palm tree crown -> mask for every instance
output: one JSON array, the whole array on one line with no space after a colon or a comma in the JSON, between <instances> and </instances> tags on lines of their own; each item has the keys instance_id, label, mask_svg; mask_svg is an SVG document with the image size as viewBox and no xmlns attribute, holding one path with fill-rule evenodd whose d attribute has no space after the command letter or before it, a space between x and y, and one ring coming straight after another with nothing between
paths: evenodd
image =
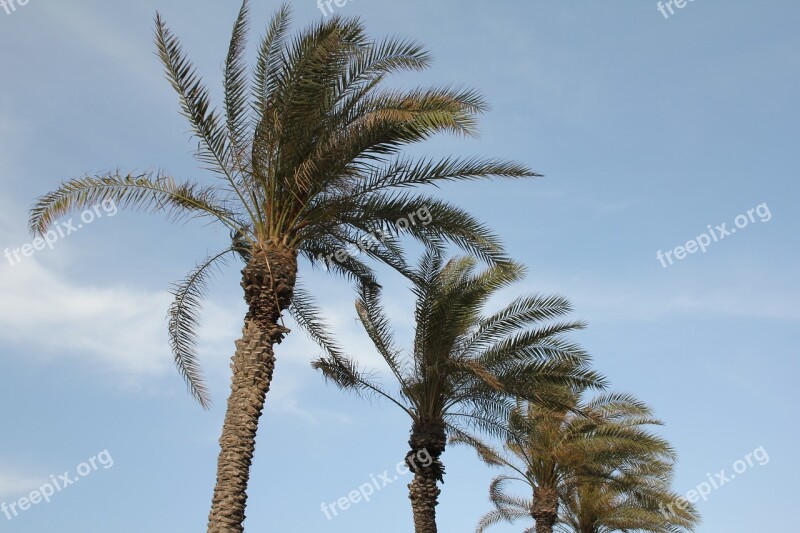
<instances>
[{"instance_id":1,"label":"palm tree crown","mask_svg":"<svg viewBox=\"0 0 800 533\"><path fill-rule=\"evenodd\" d=\"M580 394L571 388L553 392L563 404L562 408L522 401L513 411L509 419L509 435L503 453L475 439L461 438L460 442L472 445L486 463L510 469L515 474L497 476L490 485L490 497L496 508L483 517L476 530L480 533L495 523L534 519L536 533L558 531L581 533L602 533L619 530L668 532L690 530L696 518L692 509L673 520L659 514L657 504L673 496L669 488L675 457L674 451L667 441L649 431L647 427L662 424L644 403L627 394L606 394L586 402L580 401ZM520 480L532 490L532 498L521 498L507 493L508 483ZM647 516L654 529L645 529Z\"/></svg>"},{"instance_id":2,"label":"palm tree crown","mask_svg":"<svg viewBox=\"0 0 800 533\"><path fill-rule=\"evenodd\" d=\"M249 77L245 55L249 6L245 0L236 21L224 69L224 114L212 108L208 92L177 39L156 15L156 45L167 76L179 97L182 111L198 141L197 159L220 180L215 185L178 181L162 171L131 174L115 172L72 179L38 200L31 213L30 229L40 235L62 215L110 199L122 207L165 212L177 219L201 217L230 230L232 244L203 261L176 286L169 331L177 365L195 397L205 406L210 402L199 372L195 353L197 317L207 282L217 263L236 256L251 264L288 263L283 293L265 298L268 305L291 308L300 324L319 334L309 295L293 299L294 261L298 254L315 264L364 242L377 229L384 237L373 246L359 248L368 256L403 270L404 266L395 222L423 208L430 213L431 223L411 225L405 230L410 236L429 242L447 239L491 262L503 258L499 240L474 217L439 199L409 192L413 186L447 181L500 177L514 178L537 176L524 165L488 158L412 159L401 155L402 148L442 132L471 136L476 132L476 116L487 108L483 98L474 90L440 87L403 91L384 88L387 77L395 72L426 69L431 57L418 43L404 39L371 40L359 20L334 17L314 25L293 38L289 35L290 11L286 4L274 16L260 45L254 73ZM369 264L350 254L339 260L326 260L324 266L332 272L363 281L374 281Z\"/></svg>"},{"instance_id":3,"label":"palm tree crown","mask_svg":"<svg viewBox=\"0 0 800 533\"><path fill-rule=\"evenodd\" d=\"M362 324L387 365L397 385L389 389L351 360L333 353L314 362L314 366L339 387L361 394L383 397L403 409L413 421L407 461L416 477L410 488L417 532L435 531L436 482L443 480L444 468L439 458L444 451L447 433L460 434L466 428L475 428L496 435L503 434L505 421L514 405L514 396L536 396L540 387L561 386L600 386L604 380L588 367L588 356L576 345L566 340L563 334L583 327L579 322L546 323L570 311L568 301L556 296L526 296L518 298L497 313L485 317L481 312L488 298L521 278L521 269L513 263L504 263L476 273L476 260L468 257L452 259L445 264L437 250L427 252L411 276L416 302L415 318L416 324L413 346L409 355L395 342L388 319L380 304L378 291L363 284L356 306ZM415 464L412 457L422 451L431 455L433 462L425 468Z\"/></svg>"}]
</instances>

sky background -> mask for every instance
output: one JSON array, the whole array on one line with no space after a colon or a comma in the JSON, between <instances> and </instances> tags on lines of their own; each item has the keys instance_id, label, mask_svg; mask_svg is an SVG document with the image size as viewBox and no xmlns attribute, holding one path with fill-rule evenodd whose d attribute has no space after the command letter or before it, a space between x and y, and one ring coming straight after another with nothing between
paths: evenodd
<instances>
[{"instance_id":1,"label":"sky background","mask_svg":"<svg viewBox=\"0 0 800 533\"><path fill-rule=\"evenodd\" d=\"M616 390L633 393L654 407L680 456L674 488L682 494L762 446L770 462L747 469L697 504L704 520L698 532L791 531L795 527L798 429L796 423L799 328L798 246L800 37L800 4L794 1L696 0L665 20L652 0L611 2L352 0L337 12L363 18L372 35L408 35L426 44L436 59L431 70L395 79L398 86L462 83L481 89L493 108L482 120L479 140L440 138L414 150L420 154L497 156L520 160L547 176L537 181L476 183L445 187L436 193L465 207L492 226L529 270L528 279L492 302L496 308L523 292L555 292L570 298L589 328L577 336ZM198 224L172 225L160 217L121 212L101 218L16 264L0 259L0 502L12 502L106 449L114 462L10 521L0 513L0 532L39 533L51 531L191 533L204 530L214 481L219 434L228 390L229 360L245 309L235 266L217 278L202 319L202 360L216 405L207 413L192 401L172 364L165 331L170 284L227 240L227 231ZM60 180L117 167L127 170L167 169L177 177L212 181L193 159L187 124L153 50L153 16L158 8L181 40L219 103L222 63L239 2L156 0L125 2L31 0L8 16L0 9L0 251L28 244L27 211L36 197L55 188ZM326 385L308 364L320 351L297 330L277 349L278 365L262 423L249 492L247 531L408 532L412 523L405 476L330 521L319 509L403 460L410 422L395 406L361 401ZM482 466L468 449L446 451L447 474L438 514L443 533L471 531L489 505L488 482L497 472ZM355 319L352 287L302 266L303 283L318 295L341 341L367 365L379 361ZM673 248L764 203L772 215L664 269L655 254ZM402 279L386 275L386 298L399 338L410 339L412 299ZM312 0L293 2L296 28L323 17ZM253 29L261 32L278 3L254 0ZM497 533L520 531L521 526L497 526Z\"/></svg>"}]
</instances>

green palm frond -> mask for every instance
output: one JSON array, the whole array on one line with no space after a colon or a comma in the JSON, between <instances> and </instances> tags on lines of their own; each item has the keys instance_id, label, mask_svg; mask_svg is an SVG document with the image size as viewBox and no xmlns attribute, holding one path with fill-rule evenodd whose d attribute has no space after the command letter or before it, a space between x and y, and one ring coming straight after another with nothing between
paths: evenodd
<instances>
[{"instance_id":1,"label":"green palm frond","mask_svg":"<svg viewBox=\"0 0 800 533\"><path fill-rule=\"evenodd\" d=\"M355 53L350 59L347 69L343 69L339 76L336 93L338 97L333 103L339 111L346 113L366 95L387 75L402 71L418 71L427 68L430 64L430 55L422 45L413 40L391 37L375 42L370 46Z\"/></svg>"},{"instance_id":2,"label":"green palm frond","mask_svg":"<svg viewBox=\"0 0 800 533\"><path fill-rule=\"evenodd\" d=\"M354 393L364 398L381 397L397 405L413 417L414 413L405 407L401 401L394 396L375 380L375 376L360 370L357 364L349 359L341 357L330 356L324 358L320 358L312 362L312 368L321 371L326 380L331 382L341 389Z\"/></svg>"},{"instance_id":3,"label":"green palm frond","mask_svg":"<svg viewBox=\"0 0 800 533\"><path fill-rule=\"evenodd\" d=\"M496 450L491 446L483 442L479 438L464 431L460 428L454 427L451 431L448 441L449 444L462 445L467 445L476 451L480 459L486 464L490 466L509 466L513 467L513 463L508 463L499 451Z\"/></svg>"},{"instance_id":4,"label":"green palm frond","mask_svg":"<svg viewBox=\"0 0 800 533\"><path fill-rule=\"evenodd\" d=\"M586 408L587 412L592 413L596 412L602 417L613 420L619 419L623 420L630 416L647 417L652 417L652 409L644 402L632 395L627 393L608 393L597 396L586 403ZM648 422L651 424L655 422Z\"/></svg>"},{"instance_id":5,"label":"green palm frond","mask_svg":"<svg viewBox=\"0 0 800 533\"><path fill-rule=\"evenodd\" d=\"M371 340L381 356L387 364L400 385L401 390L407 389L408 385L406 375L408 368L403 360L401 351L396 345L389 321L381 307L379 290L375 287L366 286L362 285L359 290L359 298L356 303L356 309L360 320Z\"/></svg>"},{"instance_id":6,"label":"green palm frond","mask_svg":"<svg viewBox=\"0 0 800 533\"><path fill-rule=\"evenodd\" d=\"M327 261L328 257L335 257L337 252L346 247L347 243L327 235L314 239L303 240L299 253L314 266L319 266L324 270L358 284L378 286L373 270L363 261L351 255L346 255L343 260Z\"/></svg>"},{"instance_id":7,"label":"green palm frond","mask_svg":"<svg viewBox=\"0 0 800 533\"><path fill-rule=\"evenodd\" d=\"M363 255L391 267L401 274L406 275L411 271L405 259L403 249L398 239L391 235L383 233L380 239L373 238L372 233L367 228L359 223L354 223L348 228L329 230L327 237L339 243L339 248L354 256Z\"/></svg>"},{"instance_id":8,"label":"green palm frond","mask_svg":"<svg viewBox=\"0 0 800 533\"><path fill-rule=\"evenodd\" d=\"M509 482L518 480L518 478L513 478L506 476L499 476L494 478L490 485L490 500L496 505L508 507L513 507L530 512L531 504L531 500L518 497L508 494L507 489Z\"/></svg>"},{"instance_id":9,"label":"green palm frond","mask_svg":"<svg viewBox=\"0 0 800 533\"><path fill-rule=\"evenodd\" d=\"M513 479L505 476L499 476L492 480L490 487L490 499L496 508L482 517L476 529L476 533L482 533L489 527L503 522L510 523L514 523L519 520L529 519L532 502L524 499L509 495L506 491L506 483ZM532 529L525 531L534 531Z\"/></svg>"},{"instance_id":10,"label":"green palm frond","mask_svg":"<svg viewBox=\"0 0 800 533\"><path fill-rule=\"evenodd\" d=\"M247 168L242 162L247 154L247 137L252 121L250 120L248 68L246 58L247 35L249 28L249 0L244 0L234 26L225 65L223 81L224 89L225 114L230 144L232 148L234 158L239 168Z\"/></svg>"},{"instance_id":11,"label":"green palm frond","mask_svg":"<svg viewBox=\"0 0 800 533\"><path fill-rule=\"evenodd\" d=\"M235 194L256 230L261 226L261 220L257 214L258 206L242 187L238 177L242 170L236 167L236 159L232 157L230 137L224 122L217 111L212 109L209 93L193 65L183 50L179 41L166 26L158 12L155 19L156 27L156 43L158 54L164 66L166 75L174 89L178 93L183 115L187 118L199 143L196 155L199 160L207 165L207 169L222 175L227 182L231 193ZM235 85L235 79L225 81L230 86ZM238 61L234 51L233 66ZM235 66L230 74L235 76L237 72ZM237 31L241 31L241 27L237 24Z\"/></svg>"},{"instance_id":12,"label":"green palm frond","mask_svg":"<svg viewBox=\"0 0 800 533\"><path fill-rule=\"evenodd\" d=\"M495 396L487 395L480 397L476 394L468 400L462 401L457 407L445 411L445 420L449 421L448 430L455 427L477 432L500 440L509 438L510 434L506 421L509 411L513 408L507 398L502 398L499 394Z\"/></svg>"},{"instance_id":13,"label":"green palm frond","mask_svg":"<svg viewBox=\"0 0 800 533\"><path fill-rule=\"evenodd\" d=\"M318 345L325 350L328 355L334 357L341 357L343 352L337 344L335 339L329 328L322 317L322 312L318 309L312 296L306 291L302 285L298 283L295 287L291 305L289 309L292 316L297 323L310 337Z\"/></svg>"},{"instance_id":14,"label":"green palm frond","mask_svg":"<svg viewBox=\"0 0 800 533\"><path fill-rule=\"evenodd\" d=\"M510 304L493 315L482 320L473 334L465 340L462 352L465 356L487 348L508 335L528 325L558 318L572 311L570 303L564 298L557 295L544 296L540 295L531 295L517 298Z\"/></svg>"},{"instance_id":15,"label":"green palm frond","mask_svg":"<svg viewBox=\"0 0 800 533\"><path fill-rule=\"evenodd\" d=\"M175 298L168 311L169 325L169 341L177 369L186 382L190 392L205 409L209 408L211 401L208 390L203 381L202 374L197 356L199 317L210 277L218 266L226 261L228 255L237 251L230 248L210 256L189 273L183 281L175 284L172 293Z\"/></svg>"},{"instance_id":16,"label":"green palm frond","mask_svg":"<svg viewBox=\"0 0 800 533\"><path fill-rule=\"evenodd\" d=\"M158 12L155 19L156 27L155 40L159 56L165 69L165 74L179 96L182 112L192 126L194 135L198 138L200 145L198 156L200 160L206 162L212 169L225 171L229 170L228 136L219 113L212 108L209 93L193 65L183 50L179 41L166 26Z\"/></svg>"},{"instance_id":17,"label":"green palm frond","mask_svg":"<svg viewBox=\"0 0 800 533\"><path fill-rule=\"evenodd\" d=\"M522 165L497 159L474 158L465 159L449 158L438 161L427 159L416 161L404 158L395 159L388 163L370 169L365 178L348 196L355 197L388 189L440 183L457 180L471 180L486 179L490 177L517 178L539 177L540 175Z\"/></svg>"},{"instance_id":18,"label":"green palm frond","mask_svg":"<svg viewBox=\"0 0 800 533\"><path fill-rule=\"evenodd\" d=\"M73 179L62 183L58 189L40 197L31 210L29 226L34 234L43 234L60 217L70 212L91 207L104 202L112 202L119 207L135 210L146 210L165 213L176 220L193 216L208 217L234 230L243 225L237 213L229 207L220 191L214 187L205 187L191 183L178 183L168 175L151 172L124 175L117 171L110 173Z\"/></svg>"},{"instance_id":19,"label":"green palm frond","mask_svg":"<svg viewBox=\"0 0 800 533\"><path fill-rule=\"evenodd\" d=\"M260 44L257 62L253 77L254 81L253 94L254 108L259 109L263 115L264 106L268 103L270 95L274 93L278 82L277 74L284 64L283 57L283 51L291 21L291 11L288 3L283 3L271 20Z\"/></svg>"},{"instance_id":20,"label":"green palm frond","mask_svg":"<svg viewBox=\"0 0 800 533\"><path fill-rule=\"evenodd\" d=\"M585 329L586 324L582 322L559 322L531 328L527 330L517 331L508 334L486 347L480 352L474 353L474 347L467 354L478 359L488 366L493 367L506 361L517 359L550 360L554 358L572 360L589 360L588 354L577 345L564 339L563 334ZM533 325L529 322L528 327Z\"/></svg>"},{"instance_id":21,"label":"green palm frond","mask_svg":"<svg viewBox=\"0 0 800 533\"><path fill-rule=\"evenodd\" d=\"M475 136L477 132L476 114L486 111L488 107L483 97L476 90L453 87L435 87L408 91L393 90L381 92L370 98L365 98L360 111L364 118L352 125L357 127L373 124L386 128L395 128L395 132L400 134L405 142L419 142L439 133L450 133L466 136ZM388 153L394 152L391 144L387 144Z\"/></svg>"}]
</instances>

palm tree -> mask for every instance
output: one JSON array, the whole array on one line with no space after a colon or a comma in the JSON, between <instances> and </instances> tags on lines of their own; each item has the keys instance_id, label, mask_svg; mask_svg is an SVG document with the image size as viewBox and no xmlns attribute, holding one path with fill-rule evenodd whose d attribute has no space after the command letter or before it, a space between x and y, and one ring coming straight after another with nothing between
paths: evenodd
<instances>
[{"instance_id":1,"label":"palm tree","mask_svg":"<svg viewBox=\"0 0 800 533\"><path fill-rule=\"evenodd\" d=\"M417 270L410 275L416 299L415 332L412 351L407 356L395 340L377 290L362 285L356 307L361 322L397 382L390 388L384 386L352 360L330 353L312 364L340 388L366 396L377 395L397 405L411 418L410 448L405 461L415 476L409 487L416 533L436 533L436 501L440 492L436 482L443 481L444 466L441 460L449 434L460 434L463 428L475 428L495 435L502 433L503 423L514 405L513 396L533 394L541 385L601 386L602 378L588 368L588 357L579 347L563 338L563 334L581 328L583 324L575 322L542 323L570 312L569 302L557 296L521 296L499 312L482 317L482 308L489 297L521 278L521 268L513 263L497 265L475 273L476 260L470 257L456 258L444 264L439 252L430 249L423 257ZM425 457L428 464L419 464L418 457Z\"/></svg>"},{"instance_id":2,"label":"palm tree","mask_svg":"<svg viewBox=\"0 0 800 533\"><path fill-rule=\"evenodd\" d=\"M509 436L505 444L505 452L500 452L470 436L460 436L456 441L472 445L486 463L511 469L515 474L497 476L490 485L490 498L496 508L482 518L476 531L481 533L493 524L533 518L536 527L525 530L538 533L551 533L558 523L560 503L567 502L568 511L562 514L564 521L572 513L581 518L559 524L558 529L565 532L572 523L582 524L583 513L597 512L610 520L611 508L605 505L613 500L621 511L617 516L630 518L623 530L637 530L635 518L647 515L662 528L651 531L678 531L693 524L690 513L674 521L652 514L653 502L665 501L675 457L674 452L668 442L648 431L647 426L662 424L644 403L627 394L606 394L585 403L580 401L580 393L563 388L559 395L563 407L520 402L509 417ZM532 492L532 498L521 498L507 493L507 485L513 481L522 481ZM587 529L574 529L577 533L608 531L615 529ZM599 499L601 495L614 495L608 500Z\"/></svg>"},{"instance_id":3,"label":"palm tree","mask_svg":"<svg viewBox=\"0 0 800 533\"><path fill-rule=\"evenodd\" d=\"M537 175L523 165L483 158L413 159L399 155L403 148L441 132L473 136L477 117L487 106L475 91L445 87L404 91L387 89L384 82L390 74L427 68L430 56L417 42L401 39L371 40L359 20L331 17L289 38L290 12L285 4L272 19L260 45L253 77L249 77L245 54L249 3L245 0L236 20L224 70L224 113L212 109L208 92L179 43L158 14L155 18L157 51L198 143L197 158L219 181L212 185L179 181L162 172L131 174L115 172L71 179L38 200L31 212L30 227L35 234L44 234L59 216L108 200L125 207L166 213L177 219L199 217L230 231L231 245L205 259L176 286L169 324L170 340L178 368L196 399L206 408L210 401L196 357L198 311L214 266L234 257L243 260L242 285L248 309L232 363L232 383L220 444L217 479L207 531L243 532L246 493L258 422L271 381L275 358L273 348L288 332L281 315L288 309L313 338L328 339L309 295L296 285L299 257L364 284L375 284L370 264L345 251L359 248L366 256L405 271L398 237L401 219L406 221L402 228L409 236L427 242L449 241L493 263L505 259L498 239L472 216L441 200L407 192L418 185L493 177L521 178ZM430 223L408 224L410 216L423 212ZM380 231L381 239L365 246L373 232Z\"/></svg>"}]
</instances>

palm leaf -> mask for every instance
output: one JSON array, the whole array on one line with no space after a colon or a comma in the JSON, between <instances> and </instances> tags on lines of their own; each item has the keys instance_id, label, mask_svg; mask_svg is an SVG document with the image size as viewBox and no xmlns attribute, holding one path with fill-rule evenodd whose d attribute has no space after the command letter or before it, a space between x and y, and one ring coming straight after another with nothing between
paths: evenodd
<instances>
[{"instance_id":1,"label":"palm leaf","mask_svg":"<svg viewBox=\"0 0 800 533\"><path fill-rule=\"evenodd\" d=\"M204 383L197 355L199 316L210 278L219 263L224 263L228 255L236 251L231 248L210 256L189 273L184 280L174 286L172 293L175 298L168 311L169 323L169 341L179 373L184 379L190 392L204 408L209 409L211 401L207 387Z\"/></svg>"}]
</instances>

